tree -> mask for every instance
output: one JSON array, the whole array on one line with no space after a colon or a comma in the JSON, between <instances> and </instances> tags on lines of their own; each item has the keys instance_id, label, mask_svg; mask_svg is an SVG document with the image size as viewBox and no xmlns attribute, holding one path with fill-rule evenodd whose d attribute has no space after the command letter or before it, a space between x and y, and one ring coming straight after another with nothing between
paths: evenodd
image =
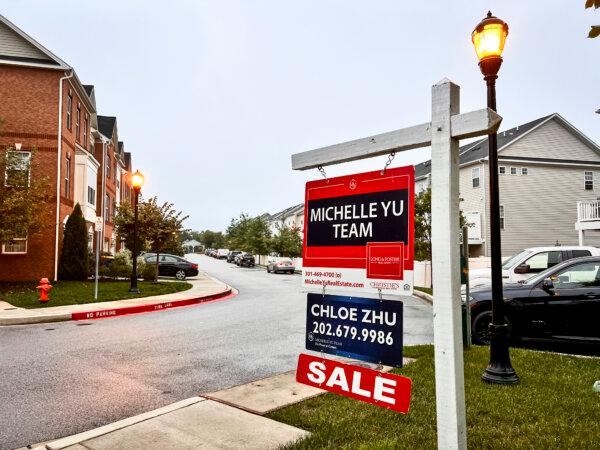
<instances>
[{"instance_id":1,"label":"tree","mask_svg":"<svg viewBox=\"0 0 600 450\"><path fill-rule=\"evenodd\" d=\"M295 227L278 226L278 232L272 239L272 250L282 256L293 257L299 257L302 253L302 241L299 232L299 228Z\"/></svg>"},{"instance_id":2,"label":"tree","mask_svg":"<svg viewBox=\"0 0 600 450\"><path fill-rule=\"evenodd\" d=\"M600 25L592 25L588 35L589 38L595 38L599 36L600 36ZM600 8L600 0L586 0L585 5L586 9L594 7L594 9L596 9Z\"/></svg>"},{"instance_id":3,"label":"tree","mask_svg":"<svg viewBox=\"0 0 600 450\"><path fill-rule=\"evenodd\" d=\"M77 203L74 208L66 223L64 231L62 247L58 270L59 279L68 280L86 280L88 271L88 238L86 222L81 210L79 203Z\"/></svg>"},{"instance_id":4,"label":"tree","mask_svg":"<svg viewBox=\"0 0 600 450\"><path fill-rule=\"evenodd\" d=\"M134 208L129 202L125 201L118 206L114 218L115 232L118 239L124 241L125 247L133 252L134 236L133 230L134 226ZM143 251L147 250L146 240L144 234L143 225L145 221L144 215L143 202L140 202L139 208L138 227L138 243L137 247L138 251Z\"/></svg>"},{"instance_id":5,"label":"tree","mask_svg":"<svg viewBox=\"0 0 600 450\"><path fill-rule=\"evenodd\" d=\"M230 249L237 249L255 254L265 254L269 252L271 248L271 234L268 222L263 217L250 217L246 214L242 213L238 218L232 219L226 233L226 240Z\"/></svg>"},{"instance_id":6,"label":"tree","mask_svg":"<svg viewBox=\"0 0 600 450\"><path fill-rule=\"evenodd\" d=\"M50 218L53 212L52 208L45 207L51 200L51 193L48 188L49 177L43 177L31 176L32 173L41 173L40 163L35 156L35 151L17 151L7 147L4 152L0 153L0 176L2 180L0 184L0 244L9 242L14 239L30 237L40 232L44 229L51 229Z\"/></svg>"},{"instance_id":7,"label":"tree","mask_svg":"<svg viewBox=\"0 0 600 450\"><path fill-rule=\"evenodd\" d=\"M160 253L166 251L167 244L177 238L179 234L183 231L183 223L189 216L182 216L183 212L174 210L172 203L166 202L161 205L158 204L157 197L151 197L144 205L145 226L146 238L150 244L150 248L156 255L156 269L155 282L158 282L158 271L159 257Z\"/></svg>"},{"instance_id":8,"label":"tree","mask_svg":"<svg viewBox=\"0 0 600 450\"><path fill-rule=\"evenodd\" d=\"M206 248L223 248L225 245L225 237L222 232L217 232L209 230L204 230L196 235L193 234L198 232L192 232L192 237L198 241Z\"/></svg>"},{"instance_id":9,"label":"tree","mask_svg":"<svg viewBox=\"0 0 600 450\"><path fill-rule=\"evenodd\" d=\"M415 250L414 259L417 261L431 261L431 186L426 190L421 192L415 197L414 214L414 225L415 237L414 244ZM460 227L464 227L466 220L461 210L459 214Z\"/></svg>"},{"instance_id":10,"label":"tree","mask_svg":"<svg viewBox=\"0 0 600 450\"><path fill-rule=\"evenodd\" d=\"M156 254L156 264L157 274L155 280L157 282L158 270L158 262L160 253L164 253L169 249L182 253L180 238L181 233L188 230L183 230L183 222L189 217L174 209L172 203L166 202L159 206L157 196L146 200L139 201L138 209L138 249L148 249ZM118 208L114 220L117 236L124 241L127 248L133 250L134 209L129 203L123 203Z\"/></svg>"}]
</instances>

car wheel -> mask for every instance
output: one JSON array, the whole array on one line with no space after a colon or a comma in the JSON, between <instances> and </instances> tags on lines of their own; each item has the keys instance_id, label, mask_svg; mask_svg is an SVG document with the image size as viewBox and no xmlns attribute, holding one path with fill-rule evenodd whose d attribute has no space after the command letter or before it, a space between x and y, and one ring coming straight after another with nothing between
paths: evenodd
<instances>
[{"instance_id":1,"label":"car wheel","mask_svg":"<svg viewBox=\"0 0 600 450\"><path fill-rule=\"evenodd\" d=\"M489 345L491 340L490 335L489 327L492 322L492 311L483 311L475 316L472 322L471 333L473 343L479 345ZM505 321L508 326L509 341L512 338L512 325L509 319L505 315Z\"/></svg>"},{"instance_id":2,"label":"car wheel","mask_svg":"<svg viewBox=\"0 0 600 450\"><path fill-rule=\"evenodd\" d=\"M186 274L184 270L180 269L175 273L175 277L179 280L185 280L186 276Z\"/></svg>"}]
</instances>

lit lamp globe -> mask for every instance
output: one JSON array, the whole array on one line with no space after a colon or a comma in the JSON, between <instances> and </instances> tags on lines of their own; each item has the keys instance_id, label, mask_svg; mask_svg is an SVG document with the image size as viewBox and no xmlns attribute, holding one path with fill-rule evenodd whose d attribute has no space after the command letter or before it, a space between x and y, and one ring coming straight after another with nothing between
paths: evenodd
<instances>
[{"instance_id":1,"label":"lit lamp globe","mask_svg":"<svg viewBox=\"0 0 600 450\"><path fill-rule=\"evenodd\" d=\"M137 191L141 190L141 188L144 183L144 177L142 173L138 170L132 175L132 176L131 180L133 188Z\"/></svg>"},{"instance_id":2,"label":"lit lamp globe","mask_svg":"<svg viewBox=\"0 0 600 450\"><path fill-rule=\"evenodd\" d=\"M497 74L502 63L502 54L508 33L508 26L505 22L488 12L487 16L478 24L472 33L472 40L479 62L480 69L486 79L490 77L496 78Z\"/></svg>"}]
</instances>

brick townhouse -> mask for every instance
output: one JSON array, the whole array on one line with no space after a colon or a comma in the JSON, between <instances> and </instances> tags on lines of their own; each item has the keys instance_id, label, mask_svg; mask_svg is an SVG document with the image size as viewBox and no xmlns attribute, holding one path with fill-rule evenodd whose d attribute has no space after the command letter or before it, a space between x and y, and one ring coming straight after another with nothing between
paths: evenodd
<instances>
[{"instance_id":1,"label":"brick townhouse","mask_svg":"<svg viewBox=\"0 0 600 450\"><path fill-rule=\"evenodd\" d=\"M121 248L114 235L113 219L116 208L121 201L131 199L132 191L129 180L131 169L131 154L124 154L124 144L118 141L116 117L97 116L94 86L82 84L73 68L5 18L0 15L0 116L3 124L0 130L0 158L11 152L24 162L23 166L29 173L30 179L49 177L48 187L50 198L48 203L39 207L46 212L42 232L32 236L24 236L11 242L0 243L0 280L35 280L43 276L56 279L58 258L62 245L63 227L75 204L79 203L87 222L90 250L95 249L94 223L96 216L104 217L105 224L101 242L103 251L113 252ZM6 176L2 174L0 189L6 188Z\"/></svg>"}]
</instances>

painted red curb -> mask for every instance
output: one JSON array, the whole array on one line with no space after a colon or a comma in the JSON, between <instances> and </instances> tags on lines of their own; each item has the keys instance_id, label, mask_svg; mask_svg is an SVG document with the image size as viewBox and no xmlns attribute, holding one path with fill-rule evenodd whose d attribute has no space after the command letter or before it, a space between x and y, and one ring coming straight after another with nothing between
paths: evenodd
<instances>
[{"instance_id":1,"label":"painted red curb","mask_svg":"<svg viewBox=\"0 0 600 450\"><path fill-rule=\"evenodd\" d=\"M232 297L236 295L231 288L230 290L204 297L166 302L109 309L96 310L92 311L76 312L71 314L71 320L86 320L108 318L131 314L160 311L174 308L212 302L219 300L224 300Z\"/></svg>"}]
</instances>

